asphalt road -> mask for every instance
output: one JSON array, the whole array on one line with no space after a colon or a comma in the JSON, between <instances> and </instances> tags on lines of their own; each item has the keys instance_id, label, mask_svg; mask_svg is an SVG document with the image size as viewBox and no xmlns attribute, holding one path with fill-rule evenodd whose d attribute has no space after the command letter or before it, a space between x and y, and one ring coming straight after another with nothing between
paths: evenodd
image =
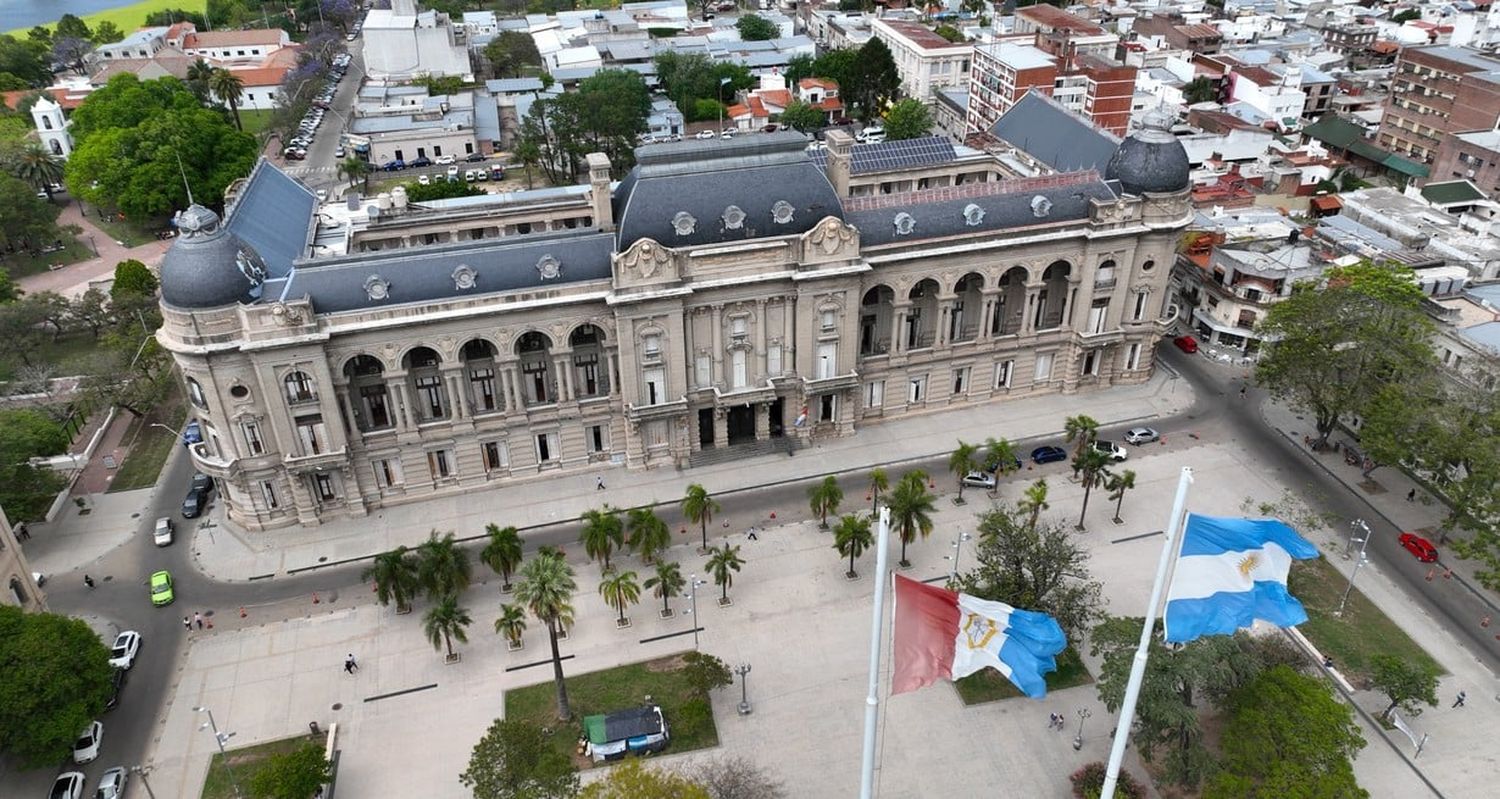
<instances>
[{"instance_id":1,"label":"asphalt road","mask_svg":"<svg viewBox=\"0 0 1500 799\"><path fill-rule=\"evenodd\" d=\"M296 575L252 582L219 583L193 570L185 537L166 549L154 547L150 534L155 517L173 515L182 534L198 523L181 519L179 507L191 478L190 460L180 451L163 471L162 486L149 512L141 515L136 539L105 558L93 575L99 586L94 590L58 583L49 586L49 601L54 612L102 615L142 634L144 641L119 706L104 716L105 732L101 757L85 769L91 786L106 767L141 763L155 734L154 723L166 700L184 643L183 615L231 613L241 606L272 605L318 592L368 591L359 578L366 562L340 564ZM1374 534L1367 555L1388 574L1401 577L1410 600L1459 633L1472 654L1492 668L1500 668L1500 643L1473 621L1494 611L1483 600L1453 581L1424 579L1429 567L1418 562L1396 543L1397 529L1387 523L1357 494L1350 491L1266 424L1255 410L1255 391L1248 402L1237 395L1243 382L1201 356L1187 356L1166 345L1160 350L1162 362L1197 390L1199 401L1188 414L1151 421L1150 425L1167 435L1192 433L1208 440L1235 439L1258 458L1274 466L1282 483L1301 487L1314 508L1346 519L1365 518ZM810 481L796 481L716 495L723 508L708 529L710 539L766 523L768 511L775 509L778 523L809 519L806 492ZM541 545L576 545L579 530L576 521L523 530L529 551ZM150 605L146 582L151 571L170 569L176 581L176 604L158 610ZM864 503L867 467L838 476L850 507ZM946 456L892 466L894 474L916 466L941 479L946 475ZM692 528L672 502L659 511L671 528ZM1118 439L1123 429L1101 430L1101 437ZM1025 441L1026 451L1036 444L1061 442Z\"/></svg>"}]
</instances>

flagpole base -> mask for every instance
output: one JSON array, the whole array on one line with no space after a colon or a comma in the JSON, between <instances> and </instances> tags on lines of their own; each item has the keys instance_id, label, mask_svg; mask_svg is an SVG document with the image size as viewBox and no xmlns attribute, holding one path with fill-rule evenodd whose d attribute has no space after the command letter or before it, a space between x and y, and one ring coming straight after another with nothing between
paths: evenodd
<instances>
[{"instance_id":1,"label":"flagpole base","mask_svg":"<svg viewBox=\"0 0 1500 799\"><path fill-rule=\"evenodd\" d=\"M747 702L740 702L737 707L738 714L742 716L749 716L753 711L751 705Z\"/></svg>"}]
</instances>

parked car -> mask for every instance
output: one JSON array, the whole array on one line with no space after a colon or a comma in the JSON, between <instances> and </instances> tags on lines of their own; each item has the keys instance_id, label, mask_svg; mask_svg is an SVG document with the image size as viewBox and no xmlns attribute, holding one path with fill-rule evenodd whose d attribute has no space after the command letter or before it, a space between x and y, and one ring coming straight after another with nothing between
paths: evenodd
<instances>
[{"instance_id":1,"label":"parked car","mask_svg":"<svg viewBox=\"0 0 1500 799\"><path fill-rule=\"evenodd\" d=\"M408 166L414 168L424 168L432 165L433 161L425 156L420 156L408 163Z\"/></svg>"},{"instance_id":2,"label":"parked car","mask_svg":"<svg viewBox=\"0 0 1500 799\"><path fill-rule=\"evenodd\" d=\"M474 180L483 182L489 180L489 173L483 169L473 170L475 176Z\"/></svg>"},{"instance_id":3,"label":"parked car","mask_svg":"<svg viewBox=\"0 0 1500 799\"><path fill-rule=\"evenodd\" d=\"M991 473L982 471L974 471L966 474L962 479L962 485L981 488L989 490L993 490L997 483L995 475Z\"/></svg>"},{"instance_id":4,"label":"parked car","mask_svg":"<svg viewBox=\"0 0 1500 799\"><path fill-rule=\"evenodd\" d=\"M1093 445L1094 449L1104 454L1111 460L1116 462L1125 461L1128 457L1128 452L1121 446L1111 441L1099 440L1094 440Z\"/></svg>"},{"instance_id":5,"label":"parked car","mask_svg":"<svg viewBox=\"0 0 1500 799\"><path fill-rule=\"evenodd\" d=\"M418 177L418 184L424 186L430 185L431 181L430 176L426 174L423 174Z\"/></svg>"},{"instance_id":6,"label":"parked car","mask_svg":"<svg viewBox=\"0 0 1500 799\"><path fill-rule=\"evenodd\" d=\"M399 159L396 159L382 164L380 168L384 171L398 171L406 168L405 162Z\"/></svg>"},{"instance_id":7,"label":"parked car","mask_svg":"<svg viewBox=\"0 0 1500 799\"><path fill-rule=\"evenodd\" d=\"M111 692L106 702L105 709L107 711L114 709L118 704L120 700L122 690L127 678L127 672L123 669L116 668L112 670L111 679Z\"/></svg>"},{"instance_id":8,"label":"parked car","mask_svg":"<svg viewBox=\"0 0 1500 799\"><path fill-rule=\"evenodd\" d=\"M190 490L184 499L181 508L181 513L185 519L191 519L196 518L202 514L205 504L205 499L201 492Z\"/></svg>"},{"instance_id":9,"label":"parked car","mask_svg":"<svg viewBox=\"0 0 1500 799\"><path fill-rule=\"evenodd\" d=\"M881 127L865 127L855 137L857 143L880 143L885 141L886 135L886 131Z\"/></svg>"},{"instance_id":10,"label":"parked car","mask_svg":"<svg viewBox=\"0 0 1500 799\"><path fill-rule=\"evenodd\" d=\"M123 767L114 767L104 772L95 793L95 799L121 799L124 794L126 784L128 780L128 771Z\"/></svg>"},{"instance_id":11,"label":"parked car","mask_svg":"<svg viewBox=\"0 0 1500 799\"><path fill-rule=\"evenodd\" d=\"M504 167L497 164L490 167L491 180L505 180L506 174Z\"/></svg>"},{"instance_id":12,"label":"parked car","mask_svg":"<svg viewBox=\"0 0 1500 799\"><path fill-rule=\"evenodd\" d=\"M1041 446L1034 449L1030 455L1032 461L1038 465L1048 463L1066 461L1068 457L1067 451L1061 447L1053 446Z\"/></svg>"},{"instance_id":13,"label":"parked car","mask_svg":"<svg viewBox=\"0 0 1500 799\"><path fill-rule=\"evenodd\" d=\"M85 785L85 775L79 772L66 772L57 776L49 794L49 799L82 799Z\"/></svg>"},{"instance_id":14,"label":"parked car","mask_svg":"<svg viewBox=\"0 0 1500 799\"><path fill-rule=\"evenodd\" d=\"M102 739L103 727L100 721L94 719L80 735L73 746L73 759L75 763L80 765L89 763L98 757Z\"/></svg>"},{"instance_id":15,"label":"parked car","mask_svg":"<svg viewBox=\"0 0 1500 799\"><path fill-rule=\"evenodd\" d=\"M449 166L446 171L446 176L448 180L455 181L459 179L459 169L455 166Z\"/></svg>"},{"instance_id":16,"label":"parked car","mask_svg":"<svg viewBox=\"0 0 1500 799\"><path fill-rule=\"evenodd\" d=\"M485 161L487 158L483 153L471 153L466 156L464 160L469 163L476 163Z\"/></svg>"},{"instance_id":17,"label":"parked car","mask_svg":"<svg viewBox=\"0 0 1500 799\"><path fill-rule=\"evenodd\" d=\"M325 188L319 188L316 192L316 196L320 202L328 200L328 190Z\"/></svg>"},{"instance_id":18,"label":"parked car","mask_svg":"<svg viewBox=\"0 0 1500 799\"><path fill-rule=\"evenodd\" d=\"M437 156L433 159L433 163L440 165L446 165L453 164L457 161L456 156L450 154Z\"/></svg>"},{"instance_id":19,"label":"parked car","mask_svg":"<svg viewBox=\"0 0 1500 799\"><path fill-rule=\"evenodd\" d=\"M724 129L720 134L720 139L733 139L735 131L728 129Z\"/></svg>"},{"instance_id":20,"label":"parked car","mask_svg":"<svg viewBox=\"0 0 1500 799\"><path fill-rule=\"evenodd\" d=\"M1185 353L1192 354L1198 352L1198 343L1194 337L1190 336L1181 336L1173 339L1173 344L1179 349Z\"/></svg>"},{"instance_id":21,"label":"parked car","mask_svg":"<svg viewBox=\"0 0 1500 799\"><path fill-rule=\"evenodd\" d=\"M463 177L466 182L474 182L477 180L476 173L482 170L468 169L463 172Z\"/></svg>"},{"instance_id":22,"label":"parked car","mask_svg":"<svg viewBox=\"0 0 1500 799\"><path fill-rule=\"evenodd\" d=\"M1436 548L1432 543L1423 537L1414 533L1402 532L1398 538L1400 545L1409 552L1421 562L1428 563L1437 561L1438 555Z\"/></svg>"},{"instance_id":23,"label":"parked car","mask_svg":"<svg viewBox=\"0 0 1500 799\"><path fill-rule=\"evenodd\" d=\"M1124 436L1125 441L1133 445L1141 445L1159 440L1160 436L1158 432L1152 428L1148 427L1137 427L1129 430Z\"/></svg>"},{"instance_id":24,"label":"parked car","mask_svg":"<svg viewBox=\"0 0 1500 799\"><path fill-rule=\"evenodd\" d=\"M711 130L704 130L695 134L695 139L704 140L716 138L716 133Z\"/></svg>"},{"instance_id":25,"label":"parked car","mask_svg":"<svg viewBox=\"0 0 1500 799\"><path fill-rule=\"evenodd\" d=\"M111 647L109 664L118 669L128 670L132 667L140 646L141 636L137 631L123 631L117 635Z\"/></svg>"},{"instance_id":26,"label":"parked car","mask_svg":"<svg viewBox=\"0 0 1500 799\"><path fill-rule=\"evenodd\" d=\"M150 578L150 593L153 606L162 607L169 605L175 600L172 577L168 571L162 570L152 574Z\"/></svg>"}]
</instances>

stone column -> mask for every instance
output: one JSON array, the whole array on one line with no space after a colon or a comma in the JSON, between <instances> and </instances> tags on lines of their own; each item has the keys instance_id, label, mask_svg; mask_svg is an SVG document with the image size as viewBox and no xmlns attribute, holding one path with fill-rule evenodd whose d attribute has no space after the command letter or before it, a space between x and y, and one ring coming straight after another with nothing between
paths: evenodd
<instances>
[{"instance_id":1,"label":"stone column","mask_svg":"<svg viewBox=\"0 0 1500 799\"><path fill-rule=\"evenodd\" d=\"M570 401L573 397L569 372L567 366L568 359L566 355L559 356L555 355L552 358L552 367L555 374L555 381L557 396L554 401L559 403Z\"/></svg>"},{"instance_id":2,"label":"stone column","mask_svg":"<svg viewBox=\"0 0 1500 799\"><path fill-rule=\"evenodd\" d=\"M1027 283L1025 294L1025 306L1020 333L1025 334L1033 333L1038 329L1037 316L1040 311L1038 304L1038 297L1043 284L1035 284Z\"/></svg>"},{"instance_id":3,"label":"stone column","mask_svg":"<svg viewBox=\"0 0 1500 799\"><path fill-rule=\"evenodd\" d=\"M769 415L770 407L770 403L758 403L754 406L755 420L755 439L758 441L765 441L769 439L770 435L770 419Z\"/></svg>"},{"instance_id":4,"label":"stone column","mask_svg":"<svg viewBox=\"0 0 1500 799\"><path fill-rule=\"evenodd\" d=\"M796 358L798 347L795 337L795 327L796 305L792 296L788 295L781 298L783 323L782 342L782 362L783 372L798 373Z\"/></svg>"},{"instance_id":5,"label":"stone column","mask_svg":"<svg viewBox=\"0 0 1500 799\"><path fill-rule=\"evenodd\" d=\"M404 431L414 429L414 417L410 415L405 388L405 374L398 377L389 378L386 382L388 412L394 422L397 429Z\"/></svg>"},{"instance_id":6,"label":"stone column","mask_svg":"<svg viewBox=\"0 0 1500 799\"><path fill-rule=\"evenodd\" d=\"M462 365L455 369L445 369L442 374L449 397L449 418L455 420L465 418L472 415L468 406L466 393L463 389L463 376Z\"/></svg>"},{"instance_id":7,"label":"stone column","mask_svg":"<svg viewBox=\"0 0 1500 799\"><path fill-rule=\"evenodd\" d=\"M716 449L728 447L728 441L727 410L721 407L714 407L713 413L714 445Z\"/></svg>"},{"instance_id":8,"label":"stone column","mask_svg":"<svg viewBox=\"0 0 1500 799\"><path fill-rule=\"evenodd\" d=\"M618 359L617 351L613 350L605 350L606 355L607 371L606 377L609 396L618 396L620 392L620 384L617 365Z\"/></svg>"},{"instance_id":9,"label":"stone column","mask_svg":"<svg viewBox=\"0 0 1500 799\"><path fill-rule=\"evenodd\" d=\"M292 502L300 524L307 526L312 526L318 523L316 504L312 491L307 487L307 475L288 473L287 477L290 488Z\"/></svg>"},{"instance_id":10,"label":"stone column","mask_svg":"<svg viewBox=\"0 0 1500 799\"><path fill-rule=\"evenodd\" d=\"M754 372L750 377L753 382L758 382L755 377L768 375L767 355L768 351L768 330L767 303L764 298L756 299L756 317L754 321L758 328L757 347Z\"/></svg>"},{"instance_id":11,"label":"stone column","mask_svg":"<svg viewBox=\"0 0 1500 799\"><path fill-rule=\"evenodd\" d=\"M951 327L953 307L953 299L940 299L938 305L938 317L935 334L934 347L940 347L951 343Z\"/></svg>"},{"instance_id":12,"label":"stone column","mask_svg":"<svg viewBox=\"0 0 1500 799\"><path fill-rule=\"evenodd\" d=\"M515 362L510 362L505 365L502 370L506 392L505 399L509 411L522 411L525 407L523 391L519 383L520 376Z\"/></svg>"},{"instance_id":13,"label":"stone column","mask_svg":"<svg viewBox=\"0 0 1500 799\"><path fill-rule=\"evenodd\" d=\"M711 310L711 345L712 353L711 360L712 366L711 383L716 385L722 383L727 383L723 361L722 320L722 304L714 304Z\"/></svg>"},{"instance_id":14,"label":"stone column","mask_svg":"<svg viewBox=\"0 0 1500 799\"><path fill-rule=\"evenodd\" d=\"M343 412L344 417L347 421L347 435L352 441L362 436L357 421L359 417L355 413L349 390L352 386L345 385L342 390L336 389L337 397Z\"/></svg>"},{"instance_id":15,"label":"stone column","mask_svg":"<svg viewBox=\"0 0 1500 799\"><path fill-rule=\"evenodd\" d=\"M904 342L903 337L906 306L893 304L891 316L891 340L889 352L892 356L903 350Z\"/></svg>"},{"instance_id":16,"label":"stone column","mask_svg":"<svg viewBox=\"0 0 1500 799\"><path fill-rule=\"evenodd\" d=\"M982 311L978 333L978 340L988 340L991 336L991 329L996 308L996 295L986 291L981 293L982 301Z\"/></svg>"},{"instance_id":17,"label":"stone column","mask_svg":"<svg viewBox=\"0 0 1500 799\"><path fill-rule=\"evenodd\" d=\"M1060 327L1067 328L1073 328L1072 321L1073 310L1076 304L1079 287L1078 281L1069 281L1067 291L1062 309L1062 313L1060 323Z\"/></svg>"}]
</instances>

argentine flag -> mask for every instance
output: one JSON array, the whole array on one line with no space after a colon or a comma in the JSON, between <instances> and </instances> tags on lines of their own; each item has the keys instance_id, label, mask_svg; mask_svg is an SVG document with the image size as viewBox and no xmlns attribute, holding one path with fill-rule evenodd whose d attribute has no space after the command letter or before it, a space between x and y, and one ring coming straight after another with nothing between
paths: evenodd
<instances>
[{"instance_id":1,"label":"argentine flag","mask_svg":"<svg viewBox=\"0 0 1500 799\"><path fill-rule=\"evenodd\" d=\"M1286 583L1292 559L1315 559L1319 550L1282 521L1211 517L1189 513L1179 556L1173 575L1165 613L1165 641L1177 643L1189 642L1203 635L1223 635L1251 625L1257 618L1281 627L1296 626L1308 618L1300 602L1288 593Z\"/></svg>"}]
</instances>

